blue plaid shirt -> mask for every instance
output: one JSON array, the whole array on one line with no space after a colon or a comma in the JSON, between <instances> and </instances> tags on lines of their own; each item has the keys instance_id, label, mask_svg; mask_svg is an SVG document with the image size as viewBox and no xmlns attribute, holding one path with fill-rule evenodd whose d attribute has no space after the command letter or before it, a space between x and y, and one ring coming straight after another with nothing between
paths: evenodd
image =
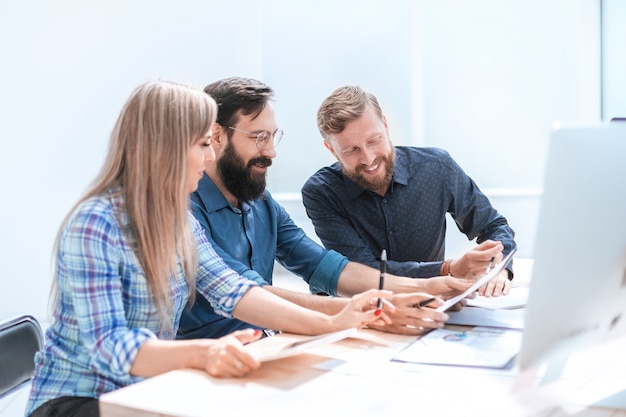
<instances>
[{"instance_id":1,"label":"blue plaid shirt","mask_svg":"<svg viewBox=\"0 0 626 417\"><path fill-rule=\"evenodd\" d=\"M139 349L144 342L153 339L174 339L182 311L188 300L188 287L180 265L177 274L171 277L171 299L173 310L171 321L161 328L157 311L148 289L143 271L132 249L133 242L127 239L129 228L123 206L123 198L117 189L87 201L77 208L63 231L57 255L57 271L59 296L51 325L46 333L46 346L35 356L36 370L26 411L27 416L46 401L63 396L81 396L97 398L102 394L136 382L142 378L131 376L129 372ZM200 225L190 213L194 233L199 243L199 267L197 279L197 290L211 303L218 314L231 317L235 305L248 289L257 284L242 277L227 267L208 242ZM118 219L125 225L125 234Z\"/></svg>"},{"instance_id":2,"label":"blue plaid shirt","mask_svg":"<svg viewBox=\"0 0 626 417\"><path fill-rule=\"evenodd\" d=\"M458 228L470 240L477 239L478 243L488 239L502 241L505 255L515 248L514 234L505 217L498 212L479 188L446 151L436 148L422 148L397 146L396 150L396 162L392 183L384 196L364 189L344 175L338 163L321 169L307 180L302 189L303 203L319 237L326 247L346 255L350 260L378 268L381 249L387 250L387 271L392 274L410 277L430 277L438 275L445 256L446 213L450 213ZM507 268L512 271L511 263Z\"/></svg>"}]
</instances>

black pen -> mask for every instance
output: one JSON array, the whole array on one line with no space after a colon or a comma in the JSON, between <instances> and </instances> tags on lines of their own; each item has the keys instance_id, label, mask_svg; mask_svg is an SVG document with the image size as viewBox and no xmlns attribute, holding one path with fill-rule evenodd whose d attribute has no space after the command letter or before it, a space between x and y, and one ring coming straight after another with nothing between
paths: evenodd
<instances>
[{"instance_id":1,"label":"black pen","mask_svg":"<svg viewBox=\"0 0 626 417\"><path fill-rule=\"evenodd\" d=\"M415 305L417 308L421 308L426 306L436 300L436 299L437 298L434 297L421 301Z\"/></svg>"},{"instance_id":2,"label":"black pen","mask_svg":"<svg viewBox=\"0 0 626 417\"><path fill-rule=\"evenodd\" d=\"M491 271L495 258L496 257L492 257L487 267L486 272L487 273L489 273Z\"/></svg>"},{"instance_id":3,"label":"black pen","mask_svg":"<svg viewBox=\"0 0 626 417\"><path fill-rule=\"evenodd\" d=\"M386 270L386 264L387 258L385 249L383 249L381 255L380 271L379 284L379 290L382 290L384 286L384 277ZM377 309L382 309L382 306L383 302L382 297L378 299Z\"/></svg>"}]
</instances>

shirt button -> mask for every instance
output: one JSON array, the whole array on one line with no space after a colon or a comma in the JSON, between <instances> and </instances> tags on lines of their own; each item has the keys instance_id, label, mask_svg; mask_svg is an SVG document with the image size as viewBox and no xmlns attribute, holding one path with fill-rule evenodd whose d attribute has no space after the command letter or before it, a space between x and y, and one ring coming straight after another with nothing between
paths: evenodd
<instances>
[{"instance_id":1,"label":"shirt button","mask_svg":"<svg viewBox=\"0 0 626 417\"><path fill-rule=\"evenodd\" d=\"M387 201L385 197L383 200L382 198L382 203L386 203Z\"/></svg>"},{"instance_id":2,"label":"shirt button","mask_svg":"<svg viewBox=\"0 0 626 417\"><path fill-rule=\"evenodd\" d=\"M393 235L393 231L389 231L389 234L390 236Z\"/></svg>"}]
</instances>

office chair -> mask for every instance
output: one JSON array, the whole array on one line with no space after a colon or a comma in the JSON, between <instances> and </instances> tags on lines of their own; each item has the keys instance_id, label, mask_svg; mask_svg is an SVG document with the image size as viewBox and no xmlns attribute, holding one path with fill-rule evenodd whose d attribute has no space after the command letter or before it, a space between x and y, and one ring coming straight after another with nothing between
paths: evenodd
<instances>
[{"instance_id":1,"label":"office chair","mask_svg":"<svg viewBox=\"0 0 626 417\"><path fill-rule=\"evenodd\" d=\"M0 399L1 399L30 381L34 372L34 356L39 350L43 348L44 339L41 327L37 320L33 317L28 315L23 315L0 322Z\"/></svg>"}]
</instances>

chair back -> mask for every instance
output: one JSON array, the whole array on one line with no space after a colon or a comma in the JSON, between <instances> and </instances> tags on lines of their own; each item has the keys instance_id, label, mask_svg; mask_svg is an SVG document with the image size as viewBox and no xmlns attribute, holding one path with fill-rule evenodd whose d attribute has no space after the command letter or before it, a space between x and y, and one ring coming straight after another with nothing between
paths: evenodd
<instances>
[{"instance_id":1,"label":"chair back","mask_svg":"<svg viewBox=\"0 0 626 417\"><path fill-rule=\"evenodd\" d=\"M34 373L34 356L39 350L43 348L44 339L41 327L38 322L34 317L27 315L23 315L0 322L0 398L4 397L24 384L30 381Z\"/></svg>"}]
</instances>

